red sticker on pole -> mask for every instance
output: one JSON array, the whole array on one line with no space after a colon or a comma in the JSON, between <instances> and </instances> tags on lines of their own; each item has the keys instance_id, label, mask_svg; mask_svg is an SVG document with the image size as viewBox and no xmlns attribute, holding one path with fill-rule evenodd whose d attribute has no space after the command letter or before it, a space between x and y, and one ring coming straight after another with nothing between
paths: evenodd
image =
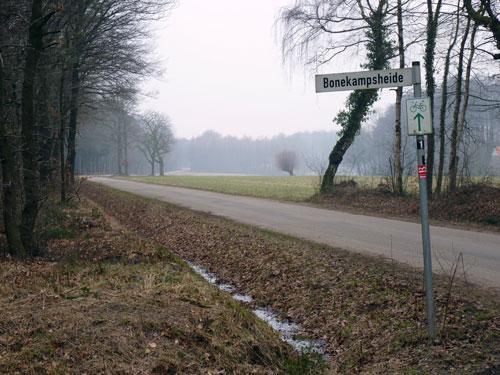
<instances>
[{"instance_id":1,"label":"red sticker on pole","mask_svg":"<svg viewBox=\"0 0 500 375\"><path fill-rule=\"evenodd\" d=\"M418 167L418 171L419 179L426 179L427 177L427 170L426 165L419 165Z\"/></svg>"}]
</instances>

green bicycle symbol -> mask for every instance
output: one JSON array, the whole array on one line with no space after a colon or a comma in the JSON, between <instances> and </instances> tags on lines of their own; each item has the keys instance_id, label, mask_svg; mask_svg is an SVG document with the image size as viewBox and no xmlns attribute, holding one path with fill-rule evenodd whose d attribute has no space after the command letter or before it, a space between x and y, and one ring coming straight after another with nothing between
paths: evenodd
<instances>
[{"instance_id":1,"label":"green bicycle symbol","mask_svg":"<svg viewBox=\"0 0 500 375\"><path fill-rule=\"evenodd\" d=\"M422 102L416 102L410 107L410 111L413 112L419 111L420 112L425 112L426 110L426 105Z\"/></svg>"}]
</instances>

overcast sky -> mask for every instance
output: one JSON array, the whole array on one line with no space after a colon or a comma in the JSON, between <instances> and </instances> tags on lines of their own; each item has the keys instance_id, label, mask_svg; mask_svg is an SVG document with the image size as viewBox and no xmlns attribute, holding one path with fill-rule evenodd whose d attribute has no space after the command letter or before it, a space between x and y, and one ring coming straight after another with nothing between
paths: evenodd
<instances>
[{"instance_id":1,"label":"overcast sky","mask_svg":"<svg viewBox=\"0 0 500 375\"><path fill-rule=\"evenodd\" d=\"M334 130L332 119L344 103L347 93L334 93L318 94L314 93L314 73L305 73L299 67L291 77L290 70L283 66L274 25L276 17L281 7L292 4L292 0L253 0L249 1L233 0L179 0L179 4L157 28L155 44L156 54L162 61L165 76L160 80L149 81L145 86L147 91L155 92L155 98L142 100L140 108L157 110L168 114L173 121L176 137L192 137L211 129L226 135L261 137L275 135L280 133L289 134L301 131ZM336 65L323 68L321 73L329 73L359 70L359 61L347 58L338 61ZM386 90L385 98L376 105L381 110L395 95Z\"/></svg>"}]
</instances>

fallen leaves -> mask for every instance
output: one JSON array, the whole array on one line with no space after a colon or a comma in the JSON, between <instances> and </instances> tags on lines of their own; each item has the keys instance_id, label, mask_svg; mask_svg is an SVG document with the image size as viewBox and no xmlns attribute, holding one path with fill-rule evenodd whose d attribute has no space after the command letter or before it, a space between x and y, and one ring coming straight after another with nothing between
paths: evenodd
<instances>
[{"instance_id":1,"label":"fallen leaves","mask_svg":"<svg viewBox=\"0 0 500 375\"><path fill-rule=\"evenodd\" d=\"M126 231L113 229L95 208L84 203L82 208L66 209L58 216L66 233L72 232L71 238L48 238L46 256L33 261L17 261L0 258L0 373L214 373L252 373L280 373L285 360L294 360L295 355L270 328L262 324L250 314L240 314L241 307L196 276L185 264L159 244ZM252 354L253 346L259 346L266 355L266 360L256 361ZM216 329L207 329L212 323L221 326ZM58 229L57 221L52 220L53 228ZM226 347L228 341L233 343Z\"/></svg>"},{"instance_id":2,"label":"fallen leaves","mask_svg":"<svg viewBox=\"0 0 500 375\"><path fill-rule=\"evenodd\" d=\"M446 295L447 280L438 278L436 292L438 315L441 323L446 305L450 306L445 329L441 331L441 342L429 347L425 338L425 303L420 274L408 267L389 264L375 258L365 257L248 227L206 214L197 213L160 202L141 198L93 184L85 184L84 194L102 205L106 211L128 228L165 245L179 256L201 266L237 287L238 291L252 295L259 306L272 306L284 318L288 317L302 325L310 336L319 339L324 337L334 367L339 371L353 371L384 372L412 368L416 371L446 372L452 364L459 371L466 369L481 371L491 368L500 360L499 348L500 310L497 300L488 301L490 297L468 286L455 289L449 301ZM489 311L491 319L481 319Z\"/></svg>"}]
</instances>

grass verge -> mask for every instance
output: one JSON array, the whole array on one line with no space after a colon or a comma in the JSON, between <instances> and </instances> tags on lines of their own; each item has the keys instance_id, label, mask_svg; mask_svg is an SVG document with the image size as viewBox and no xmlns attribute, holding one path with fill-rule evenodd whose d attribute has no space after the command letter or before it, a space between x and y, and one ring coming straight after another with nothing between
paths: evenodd
<instances>
[{"instance_id":1,"label":"grass verge","mask_svg":"<svg viewBox=\"0 0 500 375\"><path fill-rule=\"evenodd\" d=\"M305 201L315 194L318 177L302 176L285 176L281 177L271 176L153 176L133 176L124 178L133 181L188 188L229 194L298 202Z\"/></svg>"},{"instance_id":2,"label":"grass verge","mask_svg":"<svg viewBox=\"0 0 500 375\"><path fill-rule=\"evenodd\" d=\"M194 274L185 263L162 246L116 227L112 228L99 209L87 202L78 208L51 207L42 218L48 250L42 258L24 262L4 258L0 260L0 373L91 373L213 374L226 373L289 373L319 372L322 364L294 353L289 346L283 343L272 329L239 304Z\"/></svg>"},{"instance_id":3,"label":"grass verge","mask_svg":"<svg viewBox=\"0 0 500 375\"><path fill-rule=\"evenodd\" d=\"M308 176L276 177L244 176L137 176L135 177L121 177L132 181L204 190L229 194L287 201L311 203L319 207L363 214L413 220L419 220L418 180L410 178L408 184L408 195L394 195L380 177L351 177L339 176L335 193L327 195L318 195L318 177ZM475 183L462 187L455 193L436 197L430 201L429 212L431 218L436 224L455 225L461 227L500 231L500 205L496 204L500 199L500 180L493 179L488 183Z\"/></svg>"},{"instance_id":4,"label":"grass verge","mask_svg":"<svg viewBox=\"0 0 500 375\"><path fill-rule=\"evenodd\" d=\"M271 305L283 317L301 323L310 337L326 341L333 371L347 373L360 371L372 373L441 373L446 372L469 373L494 373L500 369L500 309L497 297L466 285L455 285L449 289L449 280L441 277L436 278L436 300L439 330L439 339L433 344L428 343L425 332L425 305L421 274L410 268L308 242L239 224L220 218L179 208L165 203L139 197L90 183L83 188L84 194L99 202L105 209L130 229L167 246L177 255L201 265L255 298L257 305Z\"/></svg>"}]
</instances>

